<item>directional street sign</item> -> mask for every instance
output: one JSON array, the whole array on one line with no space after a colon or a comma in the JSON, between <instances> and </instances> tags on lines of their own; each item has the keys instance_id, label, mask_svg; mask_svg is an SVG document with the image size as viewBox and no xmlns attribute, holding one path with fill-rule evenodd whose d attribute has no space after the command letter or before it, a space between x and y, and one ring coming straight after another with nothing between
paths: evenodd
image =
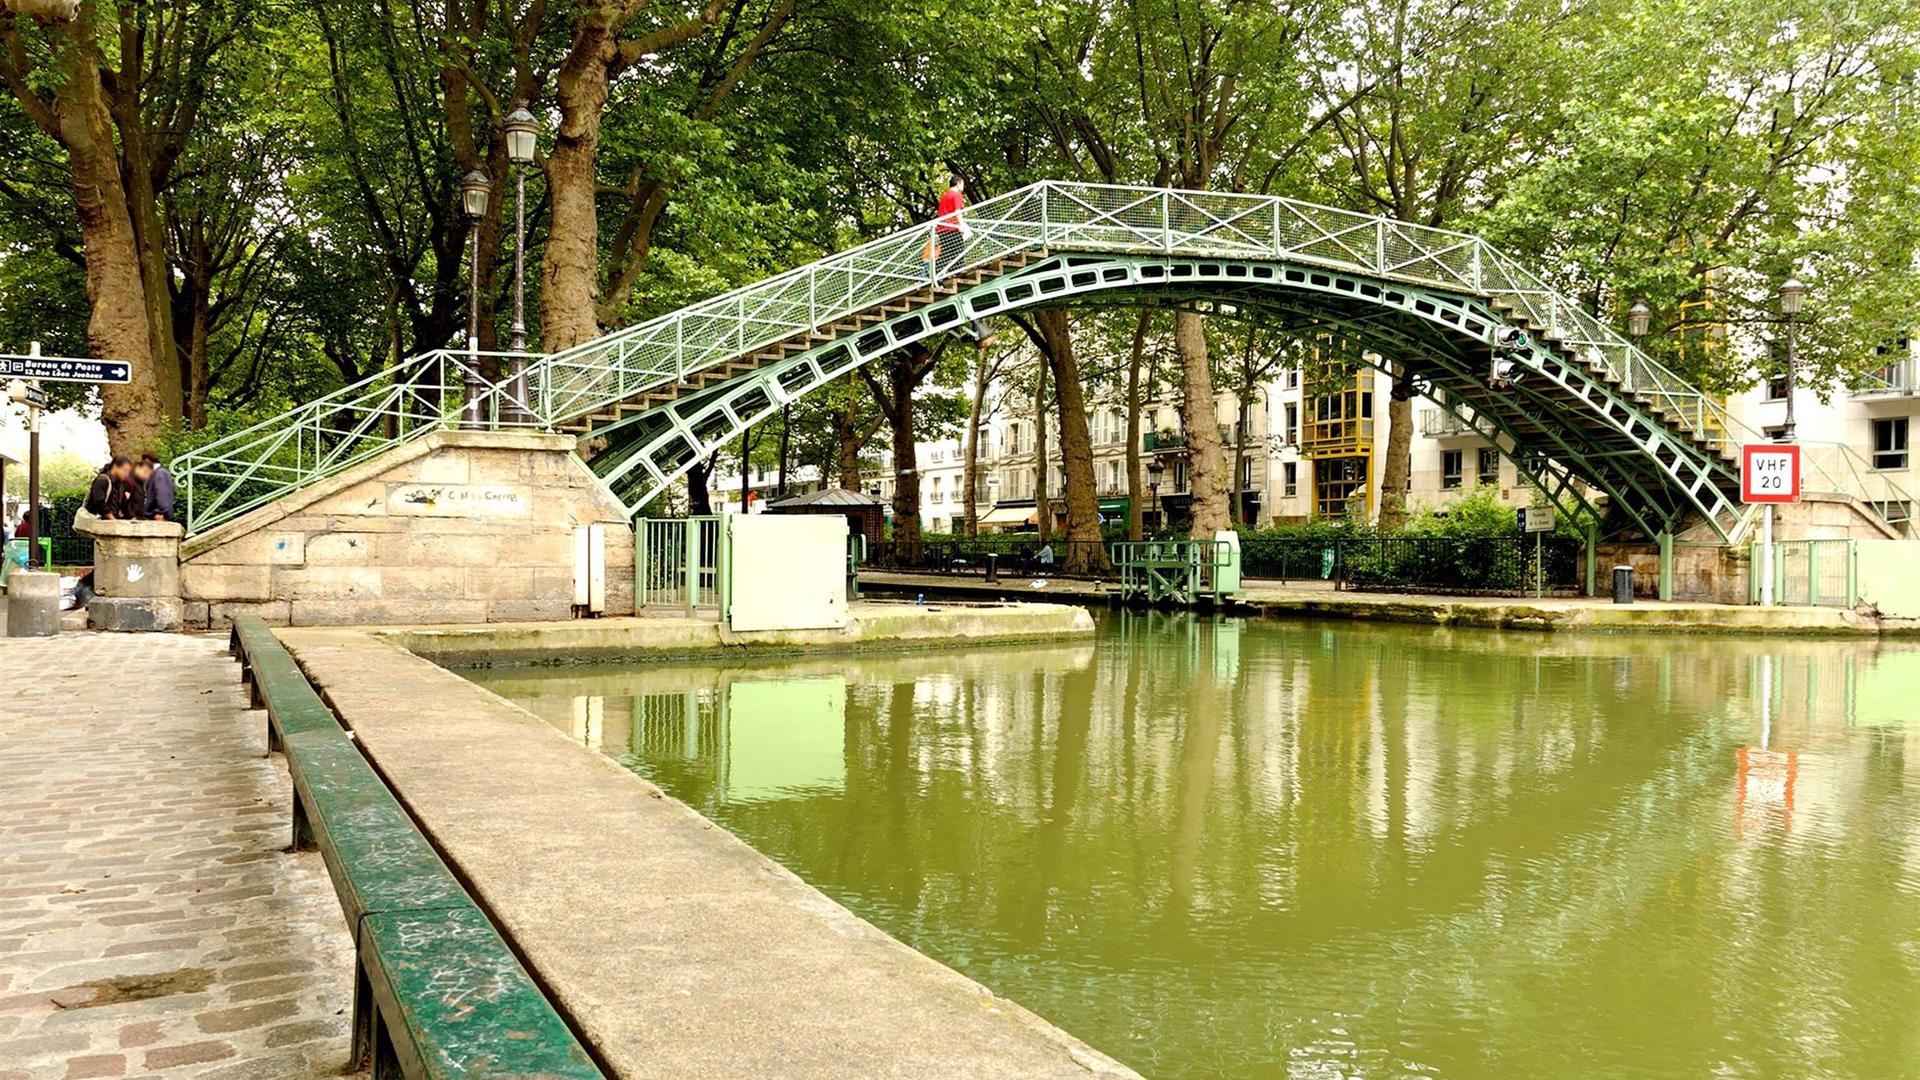
<instances>
[{"instance_id":1,"label":"directional street sign","mask_svg":"<svg viewBox=\"0 0 1920 1080\"><path fill-rule=\"evenodd\" d=\"M1796 444L1761 443L1744 445L1742 459L1742 501L1746 503L1792 503L1800 500L1801 448Z\"/></svg>"},{"instance_id":2,"label":"directional street sign","mask_svg":"<svg viewBox=\"0 0 1920 1080\"><path fill-rule=\"evenodd\" d=\"M16 379L96 383L125 384L130 382L131 366L128 362L51 357L38 357L0 354L0 379Z\"/></svg>"}]
</instances>

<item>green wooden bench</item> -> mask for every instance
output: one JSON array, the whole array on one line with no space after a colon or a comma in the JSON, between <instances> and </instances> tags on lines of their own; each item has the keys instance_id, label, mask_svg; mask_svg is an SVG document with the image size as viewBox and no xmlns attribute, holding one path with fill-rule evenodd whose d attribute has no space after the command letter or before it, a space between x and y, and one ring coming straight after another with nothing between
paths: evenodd
<instances>
[{"instance_id":1,"label":"green wooden bench","mask_svg":"<svg viewBox=\"0 0 1920 1080\"><path fill-rule=\"evenodd\" d=\"M243 682L250 688L252 706L267 710L267 742L269 752L279 751L286 735L310 731L345 735L334 715L312 688L288 652L261 618L248 616L233 620L229 650L241 661Z\"/></svg>"},{"instance_id":2,"label":"green wooden bench","mask_svg":"<svg viewBox=\"0 0 1920 1080\"><path fill-rule=\"evenodd\" d=\"M294 788L293 845L319 848L355 940L357 956L351 1067L372 1066L374 1079L579 1080L604 1077L494 928L309 684L273 633L256 620L236 620L232 643L270 717L269 740L283 751Z\"/></svg>"}]
</instances>

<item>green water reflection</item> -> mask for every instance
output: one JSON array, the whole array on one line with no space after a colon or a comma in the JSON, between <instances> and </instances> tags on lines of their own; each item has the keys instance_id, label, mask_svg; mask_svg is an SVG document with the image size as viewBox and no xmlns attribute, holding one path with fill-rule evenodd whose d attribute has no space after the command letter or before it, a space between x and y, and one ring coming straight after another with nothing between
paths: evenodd
<instances>
[{"instance_id":1,"label":"green water reflection","mask_svg":"<svg viewBox=\"0 0 1920 1080\"><path fill-rule=\"evenodd\" d=\"M1096 644L714 666L480 673L479 680L651 778L878 925L1155 1077L1887 1077L1920 1075L1920 773L1919 652L1911 645L1517 635L1344 624L1245 624L1156 614L1107 620Z\"/></svg>"}]
</instances>

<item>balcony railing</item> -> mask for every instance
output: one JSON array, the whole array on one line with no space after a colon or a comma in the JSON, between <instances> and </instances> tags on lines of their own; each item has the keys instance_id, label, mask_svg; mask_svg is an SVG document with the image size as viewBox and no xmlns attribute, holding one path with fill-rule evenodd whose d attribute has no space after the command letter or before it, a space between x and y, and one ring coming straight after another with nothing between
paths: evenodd
<instances>
[{"instance_id":1,"label":"balcony railing","mask_svg":"<svg viewBox=\"0 0 1920 1080\"><path fill-rule=\"evenodd\" d=\"M1147 432L1144 438L1144 450L1157 453L1184 450L1186 445L1183 433L1170 431Z\"/></svg>"},{"instance_id":2,"label":"balcony railing","mask_svg":"<svg viewBox=\"0 0 1920 1080\"><path fill-rule=\"evenodd\" d=\"M1913 396L1920 391L1916 386L1914 361L1908 360L1885 365L1864 374L1851 390L1855 397L1898 397Z\"/></svg>"},{"instance_id":3,"label":"balcony railing","mask_svg":"<svg viewBox=\"0 0 1920 1080\"><path fill-rule=\"evenodd\" d=\"M1476 434L1467 421L1444 409L1433 408L1421 411L1421 434L1426 437L1440 438Z\"/></svg>"}]
</instances>

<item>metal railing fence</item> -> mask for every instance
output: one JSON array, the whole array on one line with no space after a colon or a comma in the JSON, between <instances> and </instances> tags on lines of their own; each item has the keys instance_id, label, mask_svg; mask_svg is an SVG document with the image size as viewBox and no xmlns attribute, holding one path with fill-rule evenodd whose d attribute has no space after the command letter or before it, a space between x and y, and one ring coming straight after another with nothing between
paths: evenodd
<instances>
[{"instance_id":1,"label":"metal railing fence","mask_svg":"<svg viewBox=\"0 0 1920 1080\"><path fill-rule=\"evenodd\" d=\"M1466 538L1428 537L1241 537L1241 578L1285 582L1321 581L1340 589L1486 595L1530 595L1535 586L1535 537L1511 536ZM1089 542L1051 541L1056 561L1049 567L1037 559L1042 544L1035 538L982 537L976 540L923 541L915 553L893 541L873 546L862 569L972 577L986 576L991 553L998 575L1009 578L1065 576L1068 544ZM1545 536L1538 538L1540 582L1548 594L1571 595L1584 589L1584 544L1577 537ZM1109 568L1083 576L1091 580L1119 581L1118 567L1129 550L1146 551L1126 542L1101 543Z\"/></svg>"},{"instance_id":2,"label":"metal railing fence","mask_svg":"<svg viewBox=\"0 0 1920 1080\"><path fill-rule=\"evenodd\" d=\"M1336 574L1342 588L1370 591L1393 591L1472 595L1528 595L1537 587L1557 595L1573 595L1583 590L1583 543L1578 538L1557 536L1530 537L1520 535L1472 538L1426 537L1357 538L1335 542Z\"/></svg>"},{"instance_id":3,"label":"metal railing fence","mask_svg":"<svg viewBox=\"0 0 1920 1080\"><path fill-rule=\"evenodd\" d=\"M636 599L638 608L679 608L690 614L698 608L720 608L724 589L724 532L720 518L713 516L676 519L642 519L636 522Z\"/></svg>"},{"instance_id":4,"label":"metal railing fence","mask_svg":"<svg viewBox=\"0 0 1920 1080\"><path fill-rule=\"evenodd\" d=\"M1859 599L1857 540L1838 538L1775 541L1773 555L1773 568L1776 604L1784 606L1822 606L1852 609ZM1749 572L1750 595L1753 602L1759 602L1762 585L1761 567L1754 565ZM1757 556L1761 549L1756 545L1754 549Z\"/></svg>"},{"instance_id":5,"label":"metal railing fence","mask_svg":"<svg viewBox=\"0 0 1920 1080\"><path fill-rule=\"evenodd\" d=\"M492 383L481 369L482 361L506 361L531 354L475 353L436 349L334 391L285 414L252 425L184 453L172 464L187 535L198 534L316 481L331 476L427 432L457 425L489 429L542 429L546 425L532 414L524 393L517 393L511 379ZM477 389L469 400L467 384L471 378Z\"/></svg>"}]
</instances>

